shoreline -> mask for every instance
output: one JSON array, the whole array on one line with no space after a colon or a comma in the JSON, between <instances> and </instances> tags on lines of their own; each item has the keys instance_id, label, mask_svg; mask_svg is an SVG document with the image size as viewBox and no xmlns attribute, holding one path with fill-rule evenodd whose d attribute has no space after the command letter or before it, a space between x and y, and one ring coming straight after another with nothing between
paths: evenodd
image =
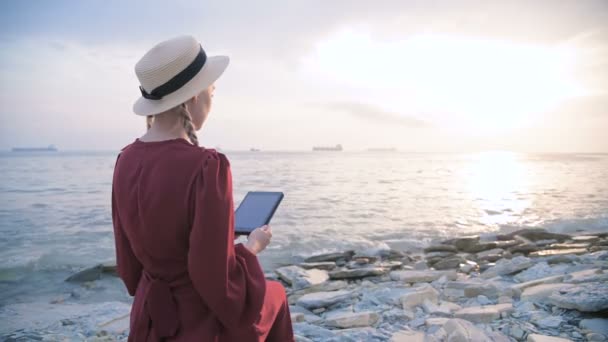
<instances>
[{"instance_id":1,"label":"shoreline","mask_svg":"<svg viewBox=\"0 0 608 342\"><path fill-rule=\"evenodd\" d=\"M551 233L541 229L525 229L510 234L456 238L433 244L419 253L378 248L359 251L345 251L312 256L297 264L282 266L267 274L267 278L282 281L287 291L297 341L555 341L542 336L550 336L568 341L608 341L608 233L572 235ZM3 317L14 317L15 321L5 321L3 329L10 328L25 312L41 323L35 328L22 327L0 335L6 341L82 339L92 341L126 340L129 320L128 315L130 304L122 302L82 304L60 300L35 306L30 304L13 304L0 308ZM83 291L96 291L99 277L113 274L112 265L92 267L77 274L71 280L82 283Z\"/></svg>"}]
</instances>

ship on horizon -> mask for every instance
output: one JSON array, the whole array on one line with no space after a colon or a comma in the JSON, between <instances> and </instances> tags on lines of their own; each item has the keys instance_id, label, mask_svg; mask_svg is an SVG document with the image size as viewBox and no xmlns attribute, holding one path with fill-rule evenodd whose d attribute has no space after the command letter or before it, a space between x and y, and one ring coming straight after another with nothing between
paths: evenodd
<instances>
[{"instance_id":1,"label":"ship on horizon","mask_svg":"<svg viewBox=\"0 0 608 342\"><path fill-rule=\"evenodd\" d=\"M57 152L58 150L54 145L50 145L46 147L16 147L12 148L12 152Z\"/></svg>"},{"instance_id":2,"label":"ship on horizon","mask_svg":"<svg viewBox=\"0 0 608 342\"><path fill-rule=\"evenodd\" d=\"M313 146L312 150L315 151L342 151L343 149L342 145L340 144L338 144L333 147L319 146Z\"/></svg>"}]
</instances>

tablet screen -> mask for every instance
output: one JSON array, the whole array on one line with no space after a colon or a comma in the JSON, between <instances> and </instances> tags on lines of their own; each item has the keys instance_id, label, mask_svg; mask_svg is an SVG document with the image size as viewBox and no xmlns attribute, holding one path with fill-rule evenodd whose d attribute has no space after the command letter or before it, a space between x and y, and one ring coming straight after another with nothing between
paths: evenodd
<instances>
[{"instance_id":1,"label":"tablet screen","mask_svg":"<svg viewBox=\"0 0 608 342\"><path fill-rule=\"evenodd\" d=\"M259 227L269 223L275 211L283 197L283 192L248 192L247 194L238 207L235 214L235 232L239 234L247 234Z\"/></svg>"}]
</instances>

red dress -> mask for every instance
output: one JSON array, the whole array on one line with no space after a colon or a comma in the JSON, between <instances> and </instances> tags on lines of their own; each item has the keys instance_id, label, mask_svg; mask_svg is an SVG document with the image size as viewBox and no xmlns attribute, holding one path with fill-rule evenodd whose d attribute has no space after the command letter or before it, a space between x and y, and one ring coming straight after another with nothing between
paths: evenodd
<instances>
[{"instance_id":1,"label":"red dress","mask_svg":"<svg viewBox=\"0 0 608 342\"><path fill-rule=\"evenodd\" d=\"M256 256L241 244L234 245L234 215L230 163L224 155L213 150L198 147L181 138L156 142L143 142L138 139L124 148L117 159L114 171L112 190L112 214L116 247L118 274L124 282L130 295L135 296L131 312L129 341L294 341L289 309L284 289L280 283L266 280Z\"/></svg>"}]
</instances>

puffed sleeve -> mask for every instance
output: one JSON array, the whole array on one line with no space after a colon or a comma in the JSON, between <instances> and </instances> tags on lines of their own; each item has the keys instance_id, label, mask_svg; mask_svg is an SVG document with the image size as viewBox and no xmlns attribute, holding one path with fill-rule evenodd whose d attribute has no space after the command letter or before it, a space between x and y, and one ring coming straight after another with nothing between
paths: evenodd
<instances>
[{"instance_id":1,"label":"puffed sleeve","mask_svg":"<svg viewBox=\"0 0 608 342\"><path fill-rule=\"evenodd\" d=\"M117 273L126 285L128 292L131 296L135 295L137 287L142 271L142 266L141 264L134 254L129 241L124 231L120 220L115 187L117 186L116 171L119 155L115 165L112 189L112 217L115 241L117 266Z\"/></svg>"},{"instance_id":2,"label":"puffed sleeve","mask_svg":"<svg viewBox=\"0 0 608 342\"><path fill-rule=\"evenodd\" d=\"M207 150L201 168L194 182L193 211L192 226L189 239L188 269L193 285L203 300L221 323L228 329L253 324L260 314L266 289L266 281L256 256L241 244L234 245L234 215L232 191L232 179L229 161L223 154Z\"/></svg>"}]
</instances>

